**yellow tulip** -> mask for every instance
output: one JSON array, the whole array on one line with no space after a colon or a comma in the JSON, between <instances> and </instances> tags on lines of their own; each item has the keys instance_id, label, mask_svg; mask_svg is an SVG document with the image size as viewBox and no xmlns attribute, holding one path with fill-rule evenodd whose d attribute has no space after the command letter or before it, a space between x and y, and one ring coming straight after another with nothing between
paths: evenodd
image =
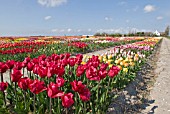
<instances>
[{"instance_id":1,"label":"yellow tulip","mask_svg":"<svg viewBox=\"0 0 170 114\"><path fill-rule=\"evenodd\" d=\"M128 67L129 65L129 63L124 63L124 67Z\"/></svg>"},{"instance_id":2,"label":"yellow tulip","mask_svg":"<svg viewBox=\"0 0 170 114\"><path fill-rule=\"evenodd\" d=\"M129 62L130 66L134 66L135 65L134 62L130 62L130 64Z\"/></svg>"},{"instance_id":3,"label":"yellow tulip","mask_svg":"<svg viewBox=\"0 0 170 114\"><path fill-rule=\"evenodd\" d=\"M138 57L140 55L136 54L135 53L135 57Z\"/></svg>"},{"instance_id":4,"label":"yellow tulip","mask_svg":"<svg viewBox=\"0 0 170 114\"><path fill-rule=\"evenodd\" d=\"M126 73L128 72L128 68L123 68L123 72L127 72Z\"/></svg>"},{"instance_id":5,"label":"yellow tulip","mask_svg":"<svg viewBox=\"0 0 170 114\"><path fill-rule=\"evenodd\" d=\"M120 64L122 67L124 65L124 61L121 61Z\"/></svg>"},{"instance_id":6,"label":"yellow tulip","mask_svg":"<svg viewBox=\"0 0 170 114\"><path fill-rule=\"evenodd\" d=\"M83 64L83 65L87 63L83 61L80 63Z\"/></svg>"},{"instance_id":7,"label":"yellow tulip","mask_svg":"<svg viewBox=\"0 0 170 114\"><path fill-rule=\"evenodd\" d=\"M108 60L105 58L103 58L103 61L106 62Z\"/></svg>"},{"instance_id":8,"label":"yellow tulip","mask_svg":"<svg viewBox=\"0 0 170 114\"><path fill-rule=\"evenodd\" d=\"M100 62L102 62L103 58L102 56L97 57L99 58Z\"/></svg>"},{"instance_id":9,"label":"yellow tulip","mask_svg":"<svg viewBox=\"0 0 170 114\"><path fill-rule=\"evenodd\" d=\"M109 64L109 68L111 68L113 65L114 64Z\"/></svg>"},{"instance_id":10,"label":"yellow tulip","mask_svg":"<svg viewBox=\"0 0 170 114\"><path fill-rule=\"evenodd\" d=\"M112 55L108 55L108 59L111 59L112 57Z\"/></svg>"},{"instance_id":11,"label":"yellow tulip","mask_svg":"<svg viewBox=\"0 0 170 114\"><path fill-rule=\"evenodd\" d=\"M118 59L121 61L124 59L122 57Z\"/></svg>"},{"instance_id":12,"label":"yellow tulip","mask_svg":"<svg viewBox=\"0 0 170 114\"><path fill-rule=\"evenodd\" d=\"M111 64L113 60L107 60L107 63L110 64Z\"/></svg>"}]
</instances>

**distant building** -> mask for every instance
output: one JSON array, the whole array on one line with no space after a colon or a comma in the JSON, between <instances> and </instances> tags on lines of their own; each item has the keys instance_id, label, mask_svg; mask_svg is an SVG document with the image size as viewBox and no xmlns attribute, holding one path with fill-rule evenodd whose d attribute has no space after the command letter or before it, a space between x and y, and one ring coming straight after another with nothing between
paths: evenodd
<instances>
[{"instance_id":1,"label":"distant building","mask_svg":"<svg viewBox=\"0 0 170 114\"><path fill-rule=\"evenodd\" d=\"M160 36L162 34L156 30L153 34L157 36Z\"/></svg>"}]
</instances>

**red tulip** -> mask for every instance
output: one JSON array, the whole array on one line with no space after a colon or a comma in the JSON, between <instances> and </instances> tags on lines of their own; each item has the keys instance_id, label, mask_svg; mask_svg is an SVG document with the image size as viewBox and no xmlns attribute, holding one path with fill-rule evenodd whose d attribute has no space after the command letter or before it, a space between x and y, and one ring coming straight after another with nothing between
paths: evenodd
<instances>
[{"instance_id":1,"label":"red tulip","mask_svg":"<svg viewBox=\"0 0 170 114\"><path fill-rule=\"evenodd\" d=\"M63 67L67 66L68 62L67 59L63 59L60 61ZM58 62L58 64L59 64L59 63Z\"/></svg>"},{"instance_id":2,"label":"red tulip","mask_svg":"<svg viewBox=\"0 0 170 114\"><path fill-rule=\"evenodd\" d=\"M73 95L72 93L67 93L69 94L65 94L61 97L62 101L62 105L67 108L68 108L72 105L74 104Z\"/></svg>"},{"instance_id":3,"label":"red tulip","mask_svg":"<svg viewBox=\"0 0 170 114\"><path fill-rule=\"evenodd\" d=\"M81 54L77 54L76 56L77 62L75 63L79 65L80 64L81 64L83 57L83 55Z\"/></svg>"},{"instance_id":4,"label":"red tulip","mask_svg":"<svg viewBox=\"0 0 170 114\"><path fill-rule=\"evenodd\" d=\"M56 69L55 67L55 74L59 75L58 76L58 77L62 77L65 73L65 68L61 66L62 67L58 67L58 65Z\"/></svg>"},{"instance_id":5,"label":"red tulip","mask_svg":"<svg viewBox=\"0 0 170 114\"><path fill-rule=\"evenodd\" d=\"M76 74L79 78L82 74L83 76L83 74L85 71L87 67L86 65L79 65L76 70Z\"/></svg>"},{"instance_id":6,"label":"red tulip","mask_svg":"<svg viewBox=\"0 0 170 114\"><path fill-rule=\"evenodd\" d=\"M65 53L65 59L67 59L72 55L70 53Z\"/></svg>"},{"instance_id":7,"label":"red tulip","mask_svg":"<svg viewBox=\"0 0 170 114\"><path fill-rule=\"evenodd\" d=\"M13 69L13 71L11 75L11 78L12 82L18 82L18 81L22 76L24 74L21 74L21 70Z\"/></svg>"},{"instance_id":8,"label":"red tulip","mask_svg":"<svg viewBox=\"0 0 170 114\"><path fill-rule=\"evenodd\" d=\"M107 69L108 65L107 63L104 63L100 64L100 70L102 70L102 71Z\"/></svg>"},{"instance_id":9,"label":"red tulip","mask_svg":"<svg viewBox=\"0 0 170 114\"><path fill-rule=\"evenodd\" d=\"M4 92L4 89L5 91L8 86L8 83L6 82L7 83L3 82L0 82L0 91Z\"/></svg>"},{"instance_id":10,"label":"red tulip","mask_svg":"<svg viewBox=\"0 0 170 114\"><path fill-rule=\"evenodd\" d=\"M108 76L112 78L118 74L120 70L117 66L113 66L109 69L108 74Z\"/></svg>"},{"instance_id":11,"label":"red tulip","mask_svg":"<svg viewBox=\"0 0 170 114\"><path fill-rule=\"evenodd\" d=\"M89 90L90 89L85 88L82 92L79 93L80 97L81 100L86 102L87 101L91 100L90 99L91 94Z\"/></svg>"},{"instance_id":12,"label":"red tulip","mask_svg":"<svg viewBox=\"0 0 170 114\"><path fill-rule=\"evenodd\" d=\"M24 90L28 89L30 81L32 80L27 77L23 77L25 78L20 78L18 82L18 86L22 89Z\"/></svg>"},{"instance_id":13,"label":"red tulip","mask_svg":"<svg viewBox=\"0 0 170 114\"><path fill-rule=\"evenodd\" d=\"M22 63L22 66L25 67L27 66L28 62L30 62L31 58L30 60L30 57L26 57Z\"/></svg>"},{"instance_id":14,"label":"red tulip","mask_svg":"<svg viewBox=\"0 0 170 114\"><path fill-rule=\"evenodd\" d=\"M45 85L43 81L36 80L34 80L29 84L29 88L32 93L37 94L38 94L43 91L47 90L47 87L46 89Z\"/></svg>"},{"instance_id":15,"label":"red tulip","mask_svg":"<svg viewBox=\"0 0 170 114\"><path fill-rule=\"evenodd\" d=\"M28 62L27 66L27 70L30 71L32 71L34 67L34 63L32 62Z\"/></svg>"},{"instance_id":16,"label":"red tulip","mask_svg":"<svg viewBox=\"0 0 170 114\"><path fill-rule=\"evenodd\" d=\"M99 81L100 79L100 77L99 77L97 69L94 67L93 66L89 67L86 71L86 77L90 80L94 80Z\"/></svg>"},{"instance_id":17,"label":"red tulip","mask_svg":"<svg viewBox=\"0 0 170 114\"><path fill-rule=\"evenodd\" d=\"M45 78L47 75L47 68L45 67L39 67L38 70L38 74L41 78Z\"/></svg>"},{"instance_id":18,"label":"red tulip","mask_svg":"<svg viewBox=\"0 0 170 114\"><path fill-rule=\"evenodd\" d=\"M77 59L75 58L70 58L69 57L68 62L71 67L75 65L77 61Z\"/></svg>"},{"instance_id":19,"label":"red tulip","mask_svg":"<svg viewBox=\"0 0 170 114\"><path fill-rule=\"evenodd\" d=\"M54 67L52 66L51 66L47 68L47 76L48 78L52 77L55 73Z\"/></svg>"},{"instance_id":20,"label":"red tulip","mask_svg":"<svg viewBox=\"0 0 170 114\"><path fill-rule=\"evenodd\" d=\"M47 92L48 96L51 98L62 97L60 96L64 95L64 91L63 93L62 91L58 89L58 84L56 84L52 82L48 85Z\"/></svg>"},{"instance_id":21,"label":"red tulip","mask_svg":"<svg viewBox=\"0 0 170 114\"><path fill-rule=\"evenodd\" d=\"M33 69L33 73L36 74L38 74L38 70L39 66L38 64L35 64Z\"/></svg>"},{"instance_id":22,"label":"red tulip","mask_svg":"<svg viewBox=\"0 0 170 114\"><path fill-rule=\"evenodd\" d=\"M58 77L56 78L56 82L58 86L58 87L62 87L64 85L65 81L62 77Z\"/></svg>"},{"instance_id":23,"label":"red tulip","mask_svg":"<svg viewBox=\"0 0 170 114\"><path fill-rule=\"evenodd\" d=\"M23 67L22 62L16 62L14 66L15 69L19 70L23 69L21 68Z\"/></svg>"},{"instance_id":24,"label":"red tulip","mask_svg":"<svg viewBox=\"0 0 170 114\"><path fill-rule=\"evenodd\" d=\"M13 60L8 60L6 63L8 67L8 69L12 69L14 67L15 61Z\"/></svg>"},{"instance_id":25,"label":"red tulip","mask_svg":"<svg viewBox=\"0 0 170 114\"><path fill-rule=\"evenodd\" d=\"M0 62L0 73L5 73L8 69L7 63L6 65L4 62Z\"/></svg>"},{"instance_id":26,"label":"red tulip","mask_svg":"<svg viewBox=\"0 0 170 114\"><path fill-rule=\"evenodd\" d=\"M72 90L76 91L74 92L78 92L83 88L85 88L85 85L82 84L82 81L78 81L74 80L76 81L70 82L70 83L72 87Z\"/></svg>"},{"instance_id":27,"label":"red tulip","mask_svg":"<svg viewBox=\"0 0 170 114\"><path fill-rule=\"evenodd\" d=\"M88 88L84 85L83 85L81 81L76 81L76 80L72 82L71 81L72 90L74 90L74 91L79 93L80 97L81 100L84 101L89 101L90 99L90 92Z\"/></svg>"},{"instance_id":28,"label":"red tulip","mask_svg":"<svg viewBox=\"0 0 170 114\"><path fill-rule=\"evenodd\" d=\"M107 71L105 70L100 70L99 69L98 74L100 78L100 80L105 78L107 75Z\"/></svg>"}]
</instances>

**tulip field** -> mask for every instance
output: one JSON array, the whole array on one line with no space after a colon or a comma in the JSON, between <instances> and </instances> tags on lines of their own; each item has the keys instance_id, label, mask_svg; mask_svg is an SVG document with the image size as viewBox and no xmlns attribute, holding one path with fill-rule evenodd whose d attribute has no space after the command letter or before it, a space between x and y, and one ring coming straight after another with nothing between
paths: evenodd
<instances>
[{"instance_id":1,"label":"tulip field","mask_svg":"<svg viewBox=\"0 0 170 114\"><path fill-rule=\"evenodd\" d=\"M1 37L0 42L0 71L1 75L0 86L0 112L6 114L27 114L29 113L40 114L105 114L112 100L116 95L113 91L124 88L132 81L136 78L136 73L145 62L147 57L151 55L156 46L161 42L162 38L149 38L137 37L121 38L103 37L101 38L77 39L73 38L56 40L45 38L47 39L12 38L5 40ZM103 49L113 47L109 52L107 52L95 55L89 56L88 53Z\"/></svg>"}]
</instances>

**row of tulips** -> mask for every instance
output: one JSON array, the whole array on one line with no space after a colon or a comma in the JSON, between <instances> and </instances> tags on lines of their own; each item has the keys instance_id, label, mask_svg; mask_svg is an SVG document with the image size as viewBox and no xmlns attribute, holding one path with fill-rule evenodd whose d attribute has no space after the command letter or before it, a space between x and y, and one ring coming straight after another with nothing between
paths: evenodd
<instances>
[{"instance_id":1,"label":"row of tulips","mask_svg":"<svg viewBox=\"0 0 170 114\"><path fill-rule=\"evenodd\" d=\"M4 102L4 106L6 106L6 100L15 111L19 113L20 111L27 113L33 111L36 113L77 113L75 114L84 113L105 113L111 101L111 99L114 95L110 92L115 88L119 89L124 87L131 81L135 78L135 73L139 68L144 61L147 53L152 51L152 47L147 50L140 50L140 48L135 48L128 46L119 46L110 52L101 56L93 56L89 57L79 54L72 58L69 53L60 55L54 54L50 56L41 55L41 56L32 59L28 57L22 62L16 62L12 60L0 63L1 80L0 87L2 94ZM8 69L9 71L10 82L4 82L3 75ZM28 72L27 76L25 72Z\"/></svg>"},{"instance_id":2,"label":"row of tulips","mask_svg":"<svg viewBox=\"0 0 170 114\"><path fill-rule=\"evenodd\" d=\"M100 62L98 56L93 56L88 60L86 64L81 64L83 56L79 54L75 57L70 57L70 54L62 54L60 55L54 54L50 56L41 55L37 58L30 59L28 56L23 62L15 62L14 60L10 60L6 62L0 62L1 82L0 87L3 94L4 104L5 107L8 102L13 107L15 111L19 113L19 111L27 113L33 111L36 113L77 113L75 114L81 113L85 113L89 112L94 113L96 112L101 113L107 110L108 105L111 98L111 94L108 94L111 90L114 84L114 77L118 74L120 69L113 65L110 69L107 64ZM10 82L4 82L4 73L9 69ZM24 75L24 70L28 70L28 75ZM106 103L107 105L103 106L102 103Z\"/></svg>"},{"instance_id":3,"label":"row of tulips","mask_svg":"<svg viewBox=\"0 0 170 114\"><path fill-rule=\"evenodd\" d=\"M113 46L120 45L126 43L132 42L136 42L138 40L128 41L111 42L103 43L96 43L91 40L83 41L70 41L66 42L67 41L58 43L50 42L27 42L9 43L1 45L0 54L0 61L7 61L8 59L12 59L16 61L23 61L25 57L29 56L32 58L38 57L38 56L43 54L50 55L54 53L60 54L69 52L70 53L75 55L77 53L85 53L101 49L106 48Z\"/></svg>"}]
</instances>

